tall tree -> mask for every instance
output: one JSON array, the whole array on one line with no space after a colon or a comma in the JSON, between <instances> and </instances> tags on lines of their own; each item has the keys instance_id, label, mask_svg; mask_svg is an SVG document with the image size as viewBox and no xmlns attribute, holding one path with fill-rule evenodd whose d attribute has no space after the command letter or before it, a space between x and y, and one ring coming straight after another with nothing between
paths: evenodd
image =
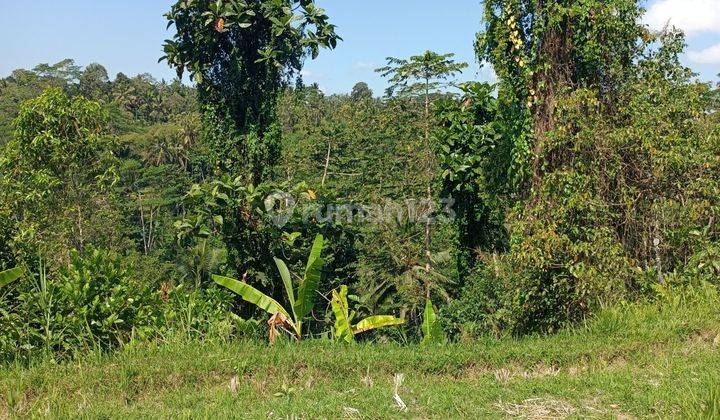
<instances>
[{"instance_id":1,"label":"tall tree","mask_svg":"<svg viewBox=\"0 0 720 420\"><path fill-rule=\"evenodd\" d=\"M351 99L354 101L359 101L367 99L371 99L373 96L373 92L368 85L364 82L359 82L355 84L351 92Z\"/></svg>"},{"instance_id":2,"label":"tall tree","mask_svg":"<svg viewBox=\"0 0 720 420\"><path fill-rule=\"evenodd\" d=\"M109 91L110 86L108 73L104 66L96 63L90 63L84 70L79 77L79 93L88 99L95 100L100 100L105 98Z\"/></svg>"},{"instance_id":3,"label":"tall tree","mask_svg":"<svg viewBox=\"0 0 720 420\"><path fill-rule=\"evenodd\" d=\"M90 232L95 228L90 221L94 214L99 214L107 198L103 193L103 185L113 181L113 172L109 171L107 149L101 134L105 115L99 104L80 97L72 98L58 88L46 90L42 95L23 104L14 123L15 137L0 153L0 191L16 225L16 235L31 246L42 245L49 251L54 250L81 249L92 236Z\"/></svg>"},{"instance_id":4,"label":"tall tree","mask_svg":"<svg viewBox=\"0 0 720 420\"><path fill-rule=\"evenodd\" d=\"M507 243L504 225L504 211L507 169L509 162L509 140L501 135L501 127L497 119L498 102L494 94L495 86L484 83L473 82L461 85L462 97L442 100L435 108L439 126L435 132L435 145L445 194L453 196L458 245L457 262L459 284L463 284L476 264L478 254L487 251L502 251Z\"/></svg>"},{"instance_id":5,"label":"tall tree","mask_svg":"<svg viewBox=\"0 0 720 420\"><path fill-rule=\"evenodd\" d=\"M205 137L213 150L218 170L247 174L256 183L268 178L279 155L281 131L276 120L275 106L278 95L291 77L300 71L306 56L317 57L321 48L336 48L339 37L324 11L311 0L267 0L231 1L181 0L174 4L166 17L176 28L176 35L164 44L165 58L178 73L179 78L187 70L198 84L200 99L204 107Z\"/></svg>"},{"instance_id":6,"label":"tall tree","mask_svg":"<svg viewBox=\"0 0 720 420\"><path fill-rule=\"evenodd\" d=\"M532 177L535 187L541 175L542 167L541 157L547 141L546 134L555 127L557 99L569 89L587 87L599 90L601 100L609 104L621 85L631 73L633 63L643 49L642 40L650 40L639 22L642 10L634 0L489 0L484 2L484 28L478 35L476 46L479 59L492 65L500 80L499 93L504 120L510 136L515 139L513 177L516 184Z\"/></svg>"},{"instance_id":7,"label":"tall tree","mask_svg":"<svg viewBox=\"0 0 720 420\"><path fill-rule=\"evenodd\" d=\"M447 80L461 73L469 65L465 63L453 61L454 54L440 54L428 50L424 54L403 59L387 57L387 66L375 70L384 77L388 77L391 85L387 90L388 96L392 96L396 91L399 96L410 97L422 97L424 101L424 150L428 183L427 188L427 203L428 207L425 224L425 270L429 280L429 275L432 269L432 256L431 247L432 237L431 233L433 205L432 177L436 166L433 152L430 145L430 135L432 120L430 111L431 95L437 93L445 86ZM426 296L430 297L430 287L429 282L426 286Z\"/></svg>"}]
</instances>

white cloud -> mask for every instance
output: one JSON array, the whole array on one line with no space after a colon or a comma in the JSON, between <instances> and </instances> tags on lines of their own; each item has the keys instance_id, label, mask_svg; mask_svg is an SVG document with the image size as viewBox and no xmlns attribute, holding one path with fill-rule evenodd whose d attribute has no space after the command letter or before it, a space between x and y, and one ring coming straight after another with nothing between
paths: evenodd
<instances>
[{"instance_id":1,"label":"white cloud","mask_svg":"<svg viewBox=\"0 0 720 420\"><path fill-rule=\"evenodd\" d=\"M380 66L373 62L358 61L353 66L355 70L373 70Z\"/></svg>"},{"instance_id":2,"label":"white cloud","mask_svg":"<svg viewBox=\"0 0 720 420\"><path fill-rule=\"evenodd\" d=\"M710 47L699 51L688 51L688 59L694 63L701 64L720 64L720 43Z\"/></svg>"},{"instance_id":3,"label":"white cloud","mask_svg":"<svg viewBox=\"0 0 720 420\"><path fill-rule=\"evenodd\" d=\"M657 0L649 8L643 20L654 29L661 29L669 22L671 25L683 30L690 35L705 32L720 32L720 0Z\"/></svg>"}]
</instances>

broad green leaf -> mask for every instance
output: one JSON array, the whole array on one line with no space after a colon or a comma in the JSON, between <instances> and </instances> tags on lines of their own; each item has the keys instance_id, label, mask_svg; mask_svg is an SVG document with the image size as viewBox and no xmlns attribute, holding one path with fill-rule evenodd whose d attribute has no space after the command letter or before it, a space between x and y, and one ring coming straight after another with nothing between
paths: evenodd
<instances>
[{"instance_id":1,"label":"broad green leaf","mask_svg":"<svg viewBox=\"0 0 720 420\"><path fill-rule=\"evenodd\" d=\"M281 259L273 258L283 281L289 303L292 309L293 315L293 320L297 322L301 320L296 316L295 304L296 304L293 285L290 272L286 264Z\"/></svg>"},{"instance_id":2,"label":"broad green leaf","mask_svg":"<svg viewBox=\"0 0 720 420\"><path fill-rule=\"evenodd\" d=\"M427 299L426 303L426 307L424 311L424 319L421 327L424 337L422 343L425 344L438 344L444 342L445 339L444 334L438 321L437 316L434 310L433 305L430 299Z\"/></svg>"},{"instance_id":3,"label":"broad green leaf","mask_svg":"<svg viewBox=\"0 0 720 420\"><path fill-rule=\"evenodd\" d=\"M290 315L278 302L246 283L222 276L213 275L213 280L218 284L232 291L240 296L244 300L255 305L259 308L274 316L277 313L281 313L286 316L289 320L293 320Z\"/></svg>"},{"instance_id":4,"label":"broad green leaf","mask_svg":"<svg viewBox=\"0 0 720 420\"><path fill-rule=\"evenodd\" d=\"M317 235L314 242L307 264L304 279L298 290L297 300L294 309L295 312L300 319L304 318L310 314L314 306L314 302L321 278L322 270L324 262L321 256L324 243L324 239L322 235Z\"/></svg>"},{"instance_id":5,"label":"broad green leaf","mask_svg":"<svg viewBox=\"0 0 720 420\"><path fill-rule=\"evenodd\" d=\"M20 266L16 268L12 269L6 271L0 272L0 289L19 279L23 275L24 271Z\"/></svg>"},{"instance_id":6,"label":"broad green leaf","mask_svg":"<svg viewBox=\"0 0 720 420\"><path fill-rule=\"evenodd\" d=\"M347 286L341 286L340 291L336 290L333 290L331 304L335 318L334 335L336 341L344 341L350 343L354 341L354 335L350 325L348 303L347 297L348 291Z\"/></svg>"},{"instance_id":7,"label":"broad green leaf","mask_svg":"<svg viewBox=\"0 0 720 420\"><path fill-rule=\"evenodd\" d=\"M400 325L404 324L404 320L390 315L380 315L368 317L361 321L353 327L353 334L359 334L371 330L389 326L393 326Z\"/></svg>"}]
</instances>

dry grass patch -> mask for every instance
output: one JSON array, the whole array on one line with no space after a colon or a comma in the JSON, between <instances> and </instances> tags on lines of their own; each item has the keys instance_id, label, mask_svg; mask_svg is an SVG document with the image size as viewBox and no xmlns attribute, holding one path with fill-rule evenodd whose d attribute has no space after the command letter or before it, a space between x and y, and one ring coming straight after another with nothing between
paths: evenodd
<instances>
[{"instance_id":1,"label":"dry grass patch","mask_svg":"<svg viewBox=\"0 0 720 420\"><path fill-rule=\"evenodd\" d=\"M549 398L532 398L519 403L504 403L500 402L496 406L500 411L509 417L525 419L544 419L548 420L553 419L565 419L572 415L576 412L576 408L572 405L564 400Z\"/></svg>"},{"instance_id":2,"label":"dry grass patch","mask_svg":"<svg viewBox=\"0 0 720 420\"><path fill-rule=\"evenodd\" d=\"M528 370L517 367L503 368L496 370L493 375L497 381L503 384L506 384L515 379L535 379L549 377L554 377L561 373L561 369L557 367L547 365L543 363L539 363L533 368Z\"/></svg>"}]
</instances>

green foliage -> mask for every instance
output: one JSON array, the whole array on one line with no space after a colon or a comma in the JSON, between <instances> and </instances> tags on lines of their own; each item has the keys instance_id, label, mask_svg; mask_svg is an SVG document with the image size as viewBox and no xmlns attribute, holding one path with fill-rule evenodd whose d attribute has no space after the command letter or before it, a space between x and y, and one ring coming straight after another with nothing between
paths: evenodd
<instances>
[{"instance_id":1,"label":"green foliage","mask_svg":"<svg viewBox=\"0 0 720 420\"><path fill-rule=\"evenodd\" d=\"M421 55L413 56L407 59L403 59L392 57L387 57L387 66L375 70L384 77L388 77L391 85L386 91L387 96L393 96L396 92L400 96L406 97L419 96L426 96L432 93L437 93L440 88L444 87L443 82L459 74L469 66L465 63L458 63L453 60L455 53L439 54L431 51L427 51Z\"/></svg>"},{"instance_id":2,"label":"green foliage","mask_svg":"<svg viewBox=\"0 0 720 420\"><path fill-rule=\"evenodd\" d=\"M277 327L283 328L289 326L298 341L302 338L303 330L303 319L307 318L313 310L315 298L320 282L324 263L321 257L324 243L323 235L317 235L314 241L313 246L307 261L305 273L297 290L297 299L290 272L285 262L277 258L273 258L276 264L285 288L286 298L289 304L290 311L286 310L284 306L272 298L261 292L244 281L238 281L224 276L212 276L215 282L239 295L242 299L273 316L269 322L270 328L270 341L274 344Z\"/></svg>"},{"instance_id":3,"label":"green foliage","mask_svg":"<svg viewBox=\"0 0 720 420\"><path fill-rule=\"evenodd\" d=\"M436 135L445 187L458 196L460 275L467 277L459 297L446 311L455 332L477 328L500 334L556 331L595 312L600 304L633 297L665 282L694 282L715 270L709 261L718 237L715 224L717 177L708 170L716 165L717 133L712 127L713 104L709 86L691 82L691 72L682 66L678 58L684 47L683 35L673 32L652 34L637 21L642 11L634 1L584 2L568 5L561 2L528 3L505 0L485 2L485 26L476 43L480 59L492 64L500 79L496 101L487 86L467 86L463 101L446 101L437 107L441 126Z\"/></svg>"},{"instance_id":4,"label":"green foliage","mask_svg":"<svg viewBox=\"0 0 720 420\"><path fill-rule=\"evenodd\" d=\"M206 264L215 258L222 261L222 254L214 252L215 248L199 246L177 257L174 248L176 234L174 223L183 211L182 199L194 181L210 171L206 158L207 154L199 139L199 116L195 114L183 114L174 117L171 122L153 125L135 132L120 136L116 150L121 159L118 169L119 181L113 190L124 198L121 209L126 220L126 235L138 245L132 247L143 254L182 260L182 267L185 275L197 280L197 275L207 281L208 277L198 265Z\"/></svg>"},{"instance_id":5,"label":"green foliage","mask_svg":"<svg viewBox=\"0 0 720 420\"><path fill-rule=\"evenodd\" d=\"M33 354L41 352L52 358L68 358L87 350L104 350L117 347L134 339L145 339L156 336L162 325L162 317L159 295L153 285L135 278L127 260L111 252L91 249L81 252L73 251L69 263L56 272L49 272L42 262L30 281L19 284L10 301L9 313L0 319L2 330L0 341L16 350L10 355L3 355L3 359L28 360Z\"/></svg>"},{"instance_id":6,"label":"green foliage","mask_svg":"<svg viewBox=\"0 0 720 420\"><path fill-rule=\"evenodd\" d=\"M104 66L97 63L90 63L83 71L78 78L78 93L82 96L88 99L97 101L102 100L109 94L111 85L108 73Z\"/></svg>"},{"instance_id":7,"label":"green foliage","mask_svg":"<svg viewBox=\"0 0 720 420\"><path fill-rule=\"evenodd\" d=\"M402 325L405 321L390 315L376 315L370 316L354 324L357 313L354 311L350 313L348 299L348 287L344 285L337 289L333 290L332 294L331 305L332 310L335 320L332 335L336 342L344 342L351 343L355 341L355 336L365 332L379 329L384 327Z\"/></svg>"},{"instance_id":8,"label":"green foliage","mask_svg":"<svg viewBox=\"0 0 720 420\"><path fill-rule=\"evenodd\" d=\"M437 129L435 133L435 148L443 183L444 195L452 197L454 201L453 209L458 233L458 263L459 279L462 284L475 265L477 252L506 249L507 237L504 226L506 209L508 205L508 175L510 171L512 145L504 135L498 116L498 101L493 95L493 86L481 83L469 83L461 86L463 96L458 99L447 99L439 102L436 107Z\"/></svg>"},{"instance_id":9,"label":"green foliage","mask_svg":"<svg viewBox=\"0 0 720 420\"><path fill-rule=\"evenodd\" d=\"M294 322L295 318L289 314L282 305L273 299L246 283L222 276L213 276L214 281L218 284L230 290L242 298L242 299L273 316L280 314L284 317L284 320L290 324L296 337L300 338L302 334L298 325ZM292 302L293 299L292 295L288 294L287 299ZM292 291L291 288L288 293Z\"/></svg>"},{"instance_id":10,"label":"green foliage","mask_svg":"<svg viewBox=\"0 0 720 420\"><path fill-rule=\"evenodd\" d=\"M72 99L59 89L53 88L23 105L18 116L14 122L15 138L7 144L0 155L0 170L3 174L0 185L4 198L4 204L16 218L15 252L33 255L32 247L44 245L49 248L53 246L76 247L81 248L88 239L89 221L98 210L108 205L109 198L102 191L115 181L115 175L106 143L100 136L105 115L98 103L88 101L80 97ZM24 245L31 248L21 249Z\"/></svg>"},{"instance_id":11,"label":"green foliage","mask_svg":"<svg viewBox=\"0 0 720 420\"><path fill-rule=\"evenodd\" d=\"M324 262L321 256L324 244L324 239L322 235L317 235L315 239L307 262L304 276L298 290L297 301L293 305L293 309L298 319L306 318L312 312L321 279ZM276 263L282 261L276 259Z\"/></svg>"},{"instance_id":12,"label":"green foliage","mask_svg":"<svg viewBox=\"0 0 720 420\"><path fill-rule=\"evenodd\" d=\"M206 108L206 122L217 135L206 137L213 145L215 163L221 171L242 172L250 176L255 184L267 178L267 168L272 168L276 160L279 146L279 132L275 124L275 103L278 93L290 76L301 70L303 59L308 55L316 58L321 48L335 48L339 39L325 12L312 1L287 0L257 1L252 2L219 0L212 2L196 0L176 2L166 16L170 26L176 26L176 35L164 45L165 57L170 66L176 69L180 78L186 69L198 84L201 102Z\"/></svg>"},{"instance_id":13,"label":"green foliage","mask_svg":"<svg viewBox=\"0 0 720 420\"><path fill-rule=\"evenodd\" d=\"M361 316L404 310L413 332L417 332L425 299L423 287L427 283L432 284L432 293L440 299L454 293L455 268L440 256L454 253L454 233L450 225L440 222L431 226L433 239L430 258L434 266L431 275L424 273L424 224L419 213L426 211L420 201L427 195L427 187L432 184L435 191L441 190L436 185L437 171L429 161L424 136L425 121L423 103L412 98L372 99L356 101L346 95L325 96L313 86L286 92L281 101L280 114L285 133L283 173L291 182L304 181L311 185L321 184L326 160L328 168L322 195L330 199L324 204L381 205L385 212L383 217L365 222L358 222L355 242L356 252L349 279L338 276L341 283L348 284L355 295L348 296ZM328 148L317 147L318 143L327 144ZM348 229L348 222L342 224Z\"/></svg>"},{"instance_id":14,"label":"green foliage","mask_svg":"<svg viewBox=\"0 0 720 420\"><path fill-rule=\"evenodd\" d=\"M272 274L276 270L275 255L287 255L291 265L297 265L297 271L304 270L310 278L316 268L305 266L299 268L299 260L307 261L305 256L311 253L312 243L297 240L295 245L289 247L284 238L294 232L302 233L302 238L312 238L320 234L325 237L331 257L325 262L330 287L348 276L349 266L354 259L354 229L333 220L313 220L312 216L320 214L325 204L331 203L330 198L319 196L302 184L291 187L267 183L256 186L246 184L240 177L233 179L225 177L221 180L192 187L184 202L187 210L185 219L176 223L181 244L192 246L208 238L219 241L223 244L227 253L227 265L233 272L227 274L234 276L246 274L261 286L274 291L276 299L281 299ZM307 308L304 295L297 299Z\"/></svg>"},{"instance_id":15,"label":"green foliage","mask_svg":"<svg viewBox=\"0 0 720 420\"><path fill-rule=\"evenodd\" d=\"M635 0L618 0L606 1L592 0L573 2L558 0L535 2L512 0L494 0L484 2L484 27L477 37L476 48L480 61L491 64L499 79L498 99L501 105L499 117L507 137L513 139L511 181L520 188L529 180L537 181L542 169L538 158L543 152L546 133L554 128L555 108L559 97L569 90L580 88L595 89L604 101L615 102L618 87L633 74L633 64L650 40L649 32L640 24L642 11Z\"/></svg>"},{"instance_id":16,"label":"green foliage","mask_svg":"<svg viewBox=\"0 0 720 420\"><path fill-rule=\"evenodd\" d=\"M354 335L351 323L352 322L347 297L348 291L347 286L341 286L340 291L333 290L332 295L331 306L335 319L333 334L334 339L339 342L354 342Z\"/></svg>"},{"instance_id":17,"label":"green foliage","mask_svg":"<svg viewBox=\"0 0 720 420\"><path fill-rule=\"evenodd\" d=\"M405 99L395 99L384 101L369 99L354 101L346 95L327 96L313 86L286 91L281 97L278 112L283 131L282 158L277 178L296 184L302 182L315 186L321 185L329 145L331 150L324 193L340 200L362 203L377 203L386 198L400 199L408 197L418 197L425 192L427 184L427 167L423 165L425 155L419 152L423 149L423 109L421 104Z\"/></svg>"},{"instance_id":18,"label":"green foliage","mask_svg":"<svg viewBox=\"0 0 720 420\"><path fill-rule=\"evenodd\" d=\"M134 278L131 270L121 258L107 251L90 250L82 254L73 251L70 264L59 272L57 288L57 304L65 313L60 328L80 341L80 347L87 346L111 347L126 342L135 335L141 337L151 335L155 328L156 307L159 303L158 294L150 284L139 284Z\"/></svg>"},{"instance_id":19,"label":"green foliage","mask_svg":"<svg viewBox=\"0 0 720 420\"><path fill-rule=\"evenodd\" d=\"M387 96L391 96L396 89L400 89L400 96L412 98L419 96L424 99L424 132L421 163L423 167L426 181L426 187L424 208L418 220L424 223L423 238L424 263L421 271L419 266L413 266L406 271L408 279L418 279L424 288L419 295L424 295L427 299L431 296L433 288L437 286L437 279L444 279L441 273L433 269L433 225L437 210L435 201L437 198L434 192L434 169L437 164L431 145L431 132L433 124L430 108L431 104L431 93L436 95L442 86L441 82L453 77L460 73L467 67L467 63L456 63L452 58L454 54L441 55L427 50L422 56L413 56L406 60L389 57L387 66L376 70L384 76L390 78L391 85L387 92Z\"/></svg>"},{"instance_id":20,"label":"green foliage","mask_svg":"<svg viewBox=\"0 0 720 420\"><path fill-rule=\"evenodd\" d=\"M402 322L376 313L399 313L408 324L399 334L407 341L441 342L446 331L461 337L552 332L593 317L603 305L649 297L676 306L676 288L701 293L716 290L720 276L718 219L720 190L718 88L697 82L680 61L685 39L676 31L652 33L640 24L641 8L631 0L542 1L495 0L484 2L484 26L476 45L480 62L494 66L498 84L464 83L458 96L445 90L466 66L449 54L426 53L406 59L390 58L380 73L391 81L387 97L378 100L362 81L347 95L325 95L317 85L304 87L299 74L304 60L340 40L324 12L310 0L176 1L167 16L176 33L165 44L167 62L181 74L189 71L199 87L160 82L145 74L110 78L105 67L94 63L83 69L70 60L14 72L0 82L0 268L40 266L27 280L1 290L0 358L30 361L36 352L63 358L84 350L113 348L136 338L223 340L257 336L261 320L270 314L271 337L285 329L294 337L324 335L332 322L337 341L355 341L355 334ZM453 197L454 224L440 216L439 197ZM317 309L321 281L323 291L333 291L329 308ZM611 331L618 321L606 313L596 324ZM323 217L347 203L353 207L337 217ZM122 389L134 387L126 377ZM368 221L366 204L374 205ZM233 292L252 305L242 305Z\"/></svg>"},{"instance_id":21,"label":"green foliage","mask_svg":"<svg viewBox=\"0 0 720 420\"><path fill-rule=\"evenodd\" d=\"M75 72L74 65L69 59L53 65L41 65L32 70L19 69L12 72L10 76L0 81L0 147L11 140L13 131L12 122L17 116L19 112L19 105L38 96L46 89L54 87L63 88L70 82L65 76Z\"/></svg>"},{"instance_id":22,"label":"green foliage","mask_svg":"<svg viewBox=\"0 0 720 420\"><path fill-rule=\"evenodd\" d=\"M359 82L354 85L350 94L350 97L352 100L357 102L360 101L368 100L373 98L373 92L365 82Z\"/></svg>"},{"instance_id":23,"label":"green foliage","mask_svg":"<svg viewBox=\"0 0 720 420\"><path fill-rule=\"evenodd\" d=\"M1 289L7 286L11 283L17 280L22 277L24 273L24 268L18 267L13 269L7 270L0 272L0 289Z\"/></svg>"},{"instance_id":24,"label":"green foliage","mask_svg":"<svg viewBox=\"0 0 720 420\"><path fill-rule=\"evenodd\" d=\"M160 318L162 322L158 327L157 332L163 339L198 340L210 340L214 339L225 340L251 333L254 338L260 336L251 331L252 323L237 321L230 313L234 300L234 295L226 289L219 287L209 287L201 289L194 289L184 284L173 286L168 282L164 282L160 288L161 305L159 309L161 313Z\"/></svg>"},{"instance_id":25,"label":"green foliage","mask_svg":"<svg viewBox=\"0 0 720 420\"><path fill-rule=\"evenodd\" d=\"M423 322L421 328L423 336L422 342L424 345L435 344L442 344L446 339L443 330L432 303L430 299L427 299L425 309L423 313Z\"/></svg>"}]
</instances>

